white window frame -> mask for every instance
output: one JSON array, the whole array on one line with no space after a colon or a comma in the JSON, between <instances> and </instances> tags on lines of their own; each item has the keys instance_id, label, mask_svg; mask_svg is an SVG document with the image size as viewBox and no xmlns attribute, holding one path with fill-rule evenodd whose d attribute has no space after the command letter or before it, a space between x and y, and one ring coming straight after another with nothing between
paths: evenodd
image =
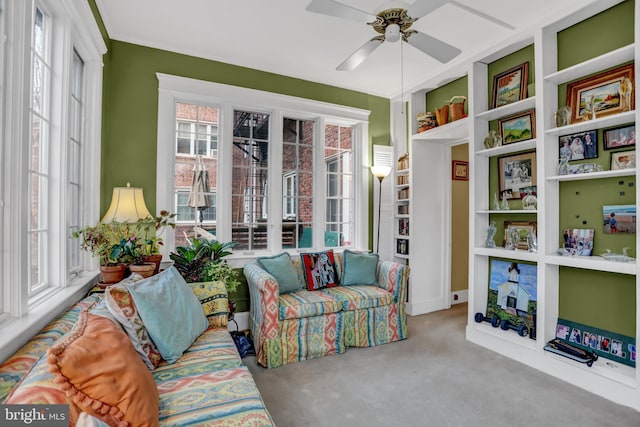
<instances>
[{"instance_id":1,"label":"white window frame","mask_svg":"<svg viewBox=\"0 0 640 427\"><path fill-rule=\"evenodd\" d=\"M101 131L102 56L107 50L88 3L75 0L4 0L3 20L4 24L4 63L0 74L4 80L1 107L2 138L0 142L3 155L0 173L0 205L2 212L0 231L2 248L0 252L0 291L2 295L0 311L0 360L4 360L63 310L83 296L97 276L97 262L85 256L83 260L87 270L81 274L69 275L67 269L67 203L69 192L66 173L67 147L69 136L69 90L74 48L85 62L84 91L86 98L82 138L88 143L82 161L89 166L82 171L83 199L82 224L89 224L98 221L100 189L99 184ZM51 64L54 77L51 89L51 138L53 146L49 163L50 187L46 198L48 239L47 252L47 287L30 298L28 292L30 263L27 258L30 203L28 186L30 126L29 112L31 88L31 46L34 3L51 17L52 41Z\"/></svg>"},{"instance_id":2,"label":"white window frame","mask_svg":"<svg viewBox=\"0 0 640 427\"><path fill-rule=\"evenodd\" d=\"M284 117L315 121L315 138L319 141L324 141L324 128L326 123L353 127L353 153L355 161L353 174L354 190L354 235L351 248L357 250L368 250L368 211L369 151L368 118L371 111L278 94L165 74L156 73L159 83L158 119L158 145L157 170L171 171L174 167L175 147L175 102L215 105L220 109L218 144L219 160L231 155L233 148L233 110L264 111L271 115L272 125L270 138L274 142L269 155L269 175L279 183L282 175L282 130L280 126ZM218 165L217 190L218 212L216 235L222 241L231 241L231 214L223 213L221 209L230 209L232 173L231 162L220 161ZM157 174L156 192L157 210L172 206L174 190L174 174ZM282 185L270 187L268 230L277 230L282 220ZM233 256L251 258L260 253L273 253L281 250L281 234L270 232L267 251L239 251ZM318 225L322 222L323 227L314 227L313 242L324 242L325 203L314 203L314 219ZM324 157L322 151L324 144L315 144L315 170L323 170ZM314 197L318 200L325 200L324 179L314 179ZM165 258L175 245L174 236L168 236L163 247Z\"/></svg>"}]
</instances>

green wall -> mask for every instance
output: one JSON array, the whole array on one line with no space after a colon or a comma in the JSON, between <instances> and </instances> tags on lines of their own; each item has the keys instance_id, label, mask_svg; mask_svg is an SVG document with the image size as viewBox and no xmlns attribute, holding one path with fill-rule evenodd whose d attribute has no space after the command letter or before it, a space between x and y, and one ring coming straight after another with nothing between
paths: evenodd
<instances>
[{"instance_id":1,"label":"green wall","mask_svg":"<svg viewBox=\"0 0 640 427\"><path fill-rule=\"evenodd\" d=\"M491 108L493 88L494 84L493 80L495 76L507 70L527 62L529 63L528 68L528 86L527 97L533 96L535 94L533 90L535 69L534 56L534 46L532 44L497 60L487 65L488 77L488 108Z\"/></svg>"},{"instance_id":2,"label":"green wall","mask_svg":"<svg viewBox=\"0 0 640 427\"><path fill-rule=\"evenodd\" d=\"M465 96L468 100L468 78L466 75L431 91L426 94L426 111L435 113L437 109L441 109L444 105L448 105L450 99L455 96ZM468 102L465 102L464 108L465 114L468 114ZM449 121L451 121L451 111L449 111ZM453 102L458 103L462 101L458 99Z\"/></svg>"}]
</instances>

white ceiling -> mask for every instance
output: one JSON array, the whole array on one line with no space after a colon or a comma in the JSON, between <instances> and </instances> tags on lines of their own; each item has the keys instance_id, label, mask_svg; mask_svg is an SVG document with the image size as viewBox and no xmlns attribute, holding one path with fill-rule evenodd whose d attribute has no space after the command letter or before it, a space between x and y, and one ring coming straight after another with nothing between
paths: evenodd
<instances>
[{"instance_id":1,"label":"white ceiling","mask_svg":"<svg viewBox=\"0 0 640 427\"><path fill-rule=\"evenodd\" d=\"M338 65L367 41L377 34L371 26L355 21L308 12L304 9L312 0L156 0L96 0L111 39L123 41L182 53L391 98L400 96L401 88L413 87L442 71L442 64L407 44L386 42L376 50L354 71L335 71ZM415 22L412 28L442 40L461 49L462 53L447 65L453 65L464 62L496 43L514 36L517 32L581 7L593 1L573 0L457 0L462 4L479 9L484 13L515 26L516 30L510 30L451 4L445 4ZM378 0L340 0L345 4L372 13L401 2ZM401 79L400 55L404 57L404 71Z\"/></svg>"}]
</instances>

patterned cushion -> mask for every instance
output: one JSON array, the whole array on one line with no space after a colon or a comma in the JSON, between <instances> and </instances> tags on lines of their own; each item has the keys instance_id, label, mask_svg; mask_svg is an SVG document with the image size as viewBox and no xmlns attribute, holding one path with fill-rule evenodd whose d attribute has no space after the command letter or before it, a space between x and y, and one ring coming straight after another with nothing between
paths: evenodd
<instances>
[{"instance_id":1,"label":"patterned cushion","mask_svg":"<svg viewBox=\"0 0 640 427\"><path fill-rule=\"evenodd\" d=\"M139 315L133 300L123 282L107 287L105 291L104 301L109 311L122 326L129 337L133 346L149 370L155 369L161 361L162 357L158 349L151 339Z\"/></svg>"},{"instance_id":2,"label":"patterned cushion","mask_svg":"<svg viewBox=\"0 0 640 427\"><path fill-rule=\"evenodd\" d=\"M333 288L323 289L321 292L328 294L333 298L341 302L343 311L371 308L388 305L394 302L394 296L390 292L375 286L342 286Z\"/></svg>"},{"instance_id":3,"label":"patterned cushion","mask_svg":"<svg viewBox=\"0 0 640 427\"><path fill-rule=\"evenodd\" d=\"M304 275L307 289L311 291L321 289L327 287L333 287L339 285L339 280L335 266L334 254L332 250L327 251L311 253L300 254L304 270Z\"/></svg>"},{"instance_id":4,"label":"patterned cushion","mask_svg":"<svg viewBox=\"0 0 640 427\"><path fill-rule=\"evenodd\" d=\"M202 305L205 315L209 321L209 325L213 327L226 327L228 323L229 309L227 290L225 283L221 281L203 282L189 283L191 289Z\"/></svg>"},{"instance_id":5,"label":"patterned cushion","mask_svg":"<svg viewBox=\"0 0 640 427\"><path fill-rule=\"evenodd\" d=\"M333 313L341 311L342 303L328 295L321 292L315 292L304 290L280 295L278 299L279 314L280 320L289 319L293 319L316 316L328 313Z\"/></svg>"},{"instance_id":6,"label":"patterned cushion","mask_svg":"<svg viewBox=\"0 0 640 427\"><path fill-rule=\"evenodd\" d=\"M140 359L126 334L114 322L109 319L82 311L73 330L48 350L47 364L55 376L55 380L71 399L86 412L112 425L118 425L123 422L136 426L150 426L157 425L158 415L158 397L156 385L151 374Z\"/></svg>"}]
</instances>

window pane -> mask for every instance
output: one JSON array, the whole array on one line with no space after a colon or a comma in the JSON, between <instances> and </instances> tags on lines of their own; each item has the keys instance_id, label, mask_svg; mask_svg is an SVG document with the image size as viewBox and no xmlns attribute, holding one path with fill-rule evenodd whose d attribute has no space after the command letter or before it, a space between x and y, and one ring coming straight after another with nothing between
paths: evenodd
<instances>
[{"instance_id":1,"label":"window pane","mask_svg":"<svg viewBox=\"0 0 640 427\"><path fill-rule=\"evenodd\" d=\"M353 229L353 181L352 177L353 165L353 158L351 149L353 132L352 128L331 125L327 125L325 129L326 145L325 143L326 189L327 198L326 207L325 246L347 246L351 244Z\"/></svg>"}]
</instances>

